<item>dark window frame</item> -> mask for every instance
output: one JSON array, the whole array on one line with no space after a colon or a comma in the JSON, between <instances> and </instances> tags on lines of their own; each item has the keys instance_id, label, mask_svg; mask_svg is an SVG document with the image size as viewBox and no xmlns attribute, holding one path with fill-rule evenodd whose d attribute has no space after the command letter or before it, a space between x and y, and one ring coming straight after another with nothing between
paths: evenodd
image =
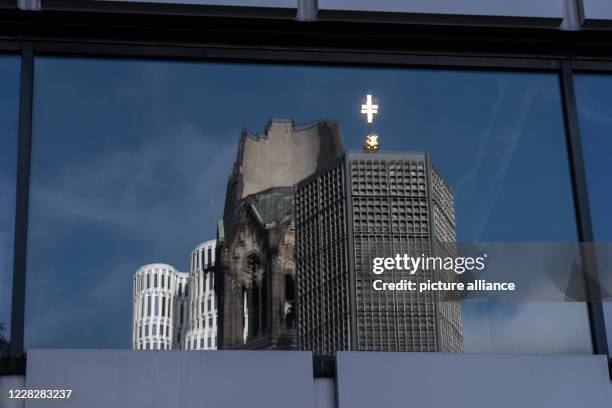
<instances>
[{"instance_id":1,"label":"dark window frame","mask_svg":"<svg viewBox=\"0 0 612 408\"><path fill-rule=\"evenodd\" d=\"M335 49L316 50L294 47L284 49L200 45L190 46L136 44L125 42L105 42L89 43L85 41L68 42L0 40L0 53L14 54L21 53L21 81L20 86L15 236L10 349L9 357L0 360L0 374L24 374L26 357L24 347L25 294L30 167L34 73L35 57L42 56L152 60L177 60L197 62L229 62L242 63L335 66L363 66L375 68L387 67L493 71L548 72L557 74L559 79L569 164L579 242L594 242L586 181L573 79L574 72L589 72L612 73L612 60L600 59L575 59L545 55L530 56L468 55L455 55L433 51L429 53L371 52ZM594 354L609 355L602 306L600 302L587 302ZM592 253L582 253L585 266L593 269L590 275L595 276L596 268ZM320 366L328 366L315 363L315 376L327 375L334 370L316 370ZM612 359L609 360L612 374Z\"/></svg>"}]
</instances>

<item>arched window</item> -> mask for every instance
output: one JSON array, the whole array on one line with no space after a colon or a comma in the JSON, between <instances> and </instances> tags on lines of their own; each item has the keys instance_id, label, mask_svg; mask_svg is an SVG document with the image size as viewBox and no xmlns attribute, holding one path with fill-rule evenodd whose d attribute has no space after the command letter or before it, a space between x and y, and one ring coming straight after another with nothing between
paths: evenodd
<instances>
[{"instance_id":1,"label":"arched window","mask_svg":"<svg viewBox=\"0 0 612 408\"><path fill-rule=\"evenodd\" d=\"M291 274L286 274L285 277L285 324L287 328L291 329L295 328L296 313L295 312L295 287L293 278Z\"/></svg>"},{"instance_id":2,"label":"arched window","mask_svg":"<svg viewBox=\"0 0 612 408\"><path fill-rule=\"evenodd\" d=\"M248 328L248 297L246 288L243 285L242 290L242 317L243 339L243 343L247 343L249 333Z\"/></svg>"}]
</instances>

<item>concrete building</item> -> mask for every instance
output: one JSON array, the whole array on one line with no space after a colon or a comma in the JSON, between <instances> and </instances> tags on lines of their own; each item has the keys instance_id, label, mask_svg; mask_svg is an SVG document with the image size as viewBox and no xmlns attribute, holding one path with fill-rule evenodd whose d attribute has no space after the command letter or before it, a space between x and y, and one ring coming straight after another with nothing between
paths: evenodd
<instances>
[{"instance_id":1,"label":"concrete building","mask_svg":"<svg viewBox=\"0 0 612 408\"><path fill-rule=\"evenodd\" d=\"M214 291L214 278L215 252L216 240L211 240L198 245L192 252L190 259L190 266L189 279L190 285L188 330L184 338L183 348L191 350L205 350L216 349L217 316L216 301Z\"/></svg>"},{"instance_id":2,"label":"concrete building","mask_svg":"<svg viewBox=\"0 0 612 408\"><path fill-rule=\"evenodd\" d=\"M176 271L171 265L157 263L141 266L134 275L133 282L133 309L132 348L136 350L169 350L177 347L176 339L180 339L180 335L182 328L180 314L183 310L183 301L182 290L188 274Z\"/></svg>"},{"instance_id":3,"label":"concrete building","mask_svg":"<svg viewBox=\"0 0 612 408\"><path fill-rule=\"evenodd\" d=\"M189 259L190 272L178 272L173 266L165 264L148 264L139 268L133 276L133 307L132 348L136 350L216 350L216 338L217 316L214 289L214 263L216 240L210 240L200 244L193 250Z\"/></svg>"},{"instance_id":4,"label":"concrete building","mask_svg":"<svg viewBox=\"0 0 612 408\"><path fill-rule=\"evenodd\" d=\"M463 351L460 305L455 301L440 301L433 292L415 294L409 291L376 291L372 283L380 277L371 272L374 257L393 257L396 253L412 256L437 256L442 249L451 251L456 240L453 197L451 190L434 168L425 154L399 154L367 153L346 155L330 168L317 173L298 184L295 199L298 312L298 339L300 348L324 355L333 355L339 350L380 351ZM412 276L409 271L396 270L384 277L392 282L411 279L417 283L440 277L441 272L430 268ZM447 273L444 280L453 279Z\"/></svg>"}]
</instances>

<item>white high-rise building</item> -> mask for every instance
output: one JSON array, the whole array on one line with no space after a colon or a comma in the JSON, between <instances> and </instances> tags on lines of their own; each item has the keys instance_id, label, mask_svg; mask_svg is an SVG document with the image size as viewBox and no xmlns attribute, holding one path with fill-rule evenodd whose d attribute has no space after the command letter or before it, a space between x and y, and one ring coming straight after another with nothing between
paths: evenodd
<instances>
[{"instance_id":1,"label":"white high-rise building","mask_svg":"<svg viewBox=\"0 0 612 408\"><path fill-rule=\"evenodd\" d=\"M189 275L191 290L189 302L189 329L185 337L184 349L197 350L216 349L217 315L214 291L214 275L215 253L216 240L211 240L198 245L192 252L190 259L190 270Z\"/></svg>"},{"instance_id":2,"label":"white high-rise building","mask_svg":"<svg viewBox=\"0 0 612 408\"><path fill-rule=\"evenodd\" d=\"M188 278L188 274L176 271L171 265L158 263L141 266L136 272L133 279L133 348L148 350L167 350L175 348L176 332L180 327L180 321L176 318L181 309L179 305L184 285Z\"/></svg>"},{"instance_id":3,"label":"white high-rise building","mask_svg":"<svg viewBox=\"0 0 612 408\"><path fill-rule=\"evenodd\" d=\"M216 240L211 240L198 245L192 252L189 263L190 272L179 272L171 265L159 263L145 265L138 268L133 277L133 313L132 348L138 350L168 350L173 349L196 350L216 350L217 311L214 293L214 263Z\"/></svg>"}]
</instances>

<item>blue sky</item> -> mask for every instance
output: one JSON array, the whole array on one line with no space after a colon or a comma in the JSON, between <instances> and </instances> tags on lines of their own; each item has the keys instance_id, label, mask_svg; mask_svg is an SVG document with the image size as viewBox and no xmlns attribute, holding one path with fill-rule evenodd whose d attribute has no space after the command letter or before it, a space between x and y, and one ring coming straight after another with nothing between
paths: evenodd
<instances>
[{"instance_id":1,"label":"blue sky","mask_svg":"<svg viewBox=\"0 0 612 408\"><path fill-rule=\"evenodd\" d=\"M131 275L140 264L163 261L185 271L189 253L198 243L215 237L215 220L221 216L226 182L235 156L238 138L243 127L262 133L269 118L293 118L298 125L329 117L339 122L346 148L358 150L368 127L358 111L366 93L371 91L381 104L375 127L385 151L425 151L455 192L458 240L466 242L575 241L576 235L557 76L552 74L316 67L41 58L36 61L26 321L27 346L131 347ZM590 348L584 304L523 303L487 307L480 304L463 305L466 349L470 351L586 351ZM522 340L510 339L511 333L522 333Z\"/></svg>"}]
</instances>

